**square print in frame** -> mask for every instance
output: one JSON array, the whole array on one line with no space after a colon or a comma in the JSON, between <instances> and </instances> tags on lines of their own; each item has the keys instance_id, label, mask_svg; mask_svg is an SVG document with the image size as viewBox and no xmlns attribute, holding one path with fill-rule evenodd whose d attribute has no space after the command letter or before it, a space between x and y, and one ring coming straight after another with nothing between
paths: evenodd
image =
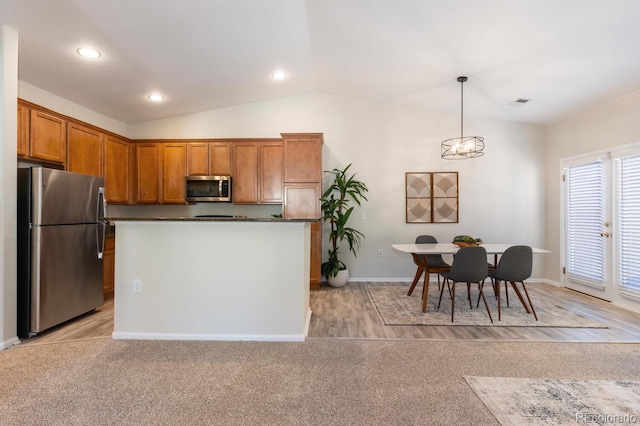
<instances>
[{"instance_id":1,"label":"square print in frame","mask_svg":"<svg viewBox=\"0 0 640 426\"><path fill-rule=\"evenodd\" d=\"M408 172L406 176L406 223L458 223L458 172Z\"/></svg>"}]
</instances>

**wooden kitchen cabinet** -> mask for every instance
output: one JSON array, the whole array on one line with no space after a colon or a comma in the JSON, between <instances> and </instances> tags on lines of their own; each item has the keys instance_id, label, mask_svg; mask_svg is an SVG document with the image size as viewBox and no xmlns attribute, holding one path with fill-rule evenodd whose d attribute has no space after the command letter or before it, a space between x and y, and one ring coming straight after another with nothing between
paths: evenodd
<instances>
[{"instance_id":1,"label":"wooden kitchen cabinet","mask_svg":"<svg viewBox=\"0 0 640 426\"><path fill-rule=\"evenodd\" d=\"M156 204L160 202L160 189L159 189L161 162L161 148L159 143L135 143L135 168L135 178L134 197L136 203L147 204Z\"/></svg>"},{"instance_id":2,"label":"wooden kitchen cabinet","mask_svg":"<svg viewBox=\"0 0 640 426\"><path fill-rule=\"evenodd\" d=\"M282 185L283 173L282 162L283 164L283 145L281 141L275 141L273 142L265 142L260 145L260 150L259 154L260 158L259 176L260 188L260 203L282 203L283 199Z\"/></svg>"},{"instance_id":3,"label":"wooden kitchen cabinet","mask_svg":"<svg viewBox=\"0 0 640 426\"><path fill-rule=\"evenodd\" d=\"M210 164L209 169L211 175L225 176L226 175L232 175L232 144L229 142L212 142L210 145L210 154L209 160Z\"/></svg>"},{"instance_id":4,"label":"wooden kitchen cabinet","mask_svg":"<svg viewBox=\"0 0 640 426\"><path fill-rule=\"evenodd\" d=\"M32 109L30 113L30 132L29 155L30 158L42 160L48 162L59 163L64 164L66 157L66 121L59 117L40 111Z\"/></svg>"},{"instance_id":5,"label":"wooden kitchen cabinet","mask_svg":"<svg viewBox=\"0 0 640 426\"><path fill-rule=\"evenodd\" d=\"M103 283L104 301L113 298L115 285L115 236L107 236L105 240L105 246L103 256Z\"/></svg>"},{"instance_id":6,"label":"wooden kitchen cabinet","mask_svg":"<svg viewBox=\"0 0 640 426\"><path fill-rule=\"evenodd\" d=\"M234 143L233 152L233 165L234 173L232 179L233 190L232 195L233 203L240 204L255 204L259 203L258 170L259 152L258 154L259 147L258 142L241 142L239 141Z\"/></svg>"},{"instance_id":7,"label":"wooden kitchen cabinet","mask_svg":"<svg viewBox=\"0 0 640 426\"><path fill-rule=\"evenodd\" d=\"M18 103L17 108L17 155L23 157L27 156L29 152L29 133L30 109L27 107Z\"/></svg>"},{"instance_id":8,"label":"wooden kitchen cabinet","mask_svg":"<svg viewBox=\"0 0 640 426\"><path fill-rule=\"evenodd\" d=\"M232 199L235 204L277 204L282 203L282 140L263 140L261 141L240 141L234 142L233 153L233 190Z\"/></svg>"},{"instance_id":9,"label":"wooden kitchen cabinet","mask_svg":"<svg viewBox=\"0 0 640 426\"><path fill-rule=\"evenodd\" d=\"M161 146L161 162L162 166L161 173L161 197L160 202L163 204L185 204L185 178L187 171L187 143L163 143Z\"/></svg>"},{"instance_id":10,"label":"wooden kitchen cabinet","mask_svg":"<svg viewBox=\"0 0 640 426\"><path fill-rule=\"evenodd\" d=\"M106 136L104 143L104 173L106 193L105 193L107 202L114 204L127 204L131 202L131 144L126 140L111 136Z\"/></svg>"},{"instance_id":11,"label":"wooden kitchen cabinet","mask_svg":"<svg viewBox=\"0 0 640 426\"><path fill-rule=\"evenodd\" d=\"M318 182L322 182L322 153L323 135L320 133L299 134L282 134L284 146L284 183L297 183Z\"/></svg>"},{"instance_id":12,"label":"wooden kitchen cabinet","mask_svg":"<svg viewBox=\"0 0 640 426\"><path fill-rule=\"evenodd\" d=\"M204 176L209 175L210 165L210 161L209 157L210 153L210 144L207 142L200 143L187 143L187 176Z\"/></svg>"},{"instance_id":13,"label":"wooden kitchen cabinet","mask_svg":"<svg viewBox=\"0 0 640 426\"><path fill-rule=\"evenodd\" d=\"M88 127L73 123L68 123L67 128L67 153L66 170L72 172L101 177L103 174L103 149L104 137L103 133Z\"/></svg>"}]
</instances>

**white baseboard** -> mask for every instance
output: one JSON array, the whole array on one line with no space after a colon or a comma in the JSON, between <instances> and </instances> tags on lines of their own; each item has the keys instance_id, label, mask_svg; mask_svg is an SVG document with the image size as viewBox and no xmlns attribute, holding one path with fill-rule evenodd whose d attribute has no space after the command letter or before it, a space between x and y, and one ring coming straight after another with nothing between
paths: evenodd
<instances>
[{"instance_id":1,"label":"white baseboard","mask_svg":"<svg viewBox=\"0 0 640 426\"><path fill-rule=\"evenodd\" d=\"M9 339L0 343L0 350L3 350L20 343L20 339L16 336Z\"/></svg>"},{"instance_id":2,"label":"white baseboard","mask_svg":"<svg viewBox=\"0 0 640 426\"><path fill-rule=\"evenodd\" d=\"M181 340L204 341L267 341L290 342L305 342L305 334L277 335L252 335L230 334L194 334L156 333L126 332L113 332L111 337L115 340Z\"/></svg>"}]
</instances>

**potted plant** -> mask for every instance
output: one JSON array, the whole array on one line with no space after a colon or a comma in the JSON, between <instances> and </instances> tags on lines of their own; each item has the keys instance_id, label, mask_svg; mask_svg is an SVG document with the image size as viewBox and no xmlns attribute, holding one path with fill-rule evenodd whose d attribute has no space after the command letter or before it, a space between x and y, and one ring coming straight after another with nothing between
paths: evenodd
<instances>
[{"instance_id":1,"label":"potted plant","mask_svg":"<svg viewBox=\"0 0 640 426\"><path fill-rule=\"evenodd\" d=\"M357 251L360 246L360 240L365 236L361 232L346 225L355 207L349 204L353 202L360 206L362 200L368 200L364 194L369 191L365 184L355 178L355 174L347 175L351 163L342 170L336 169L324 172L333 174L333 182L324 192L321 199L322 219L330 224L329 240L331 244L328 253L328 260L321 265L322 275L326 277L329 284L335 287L341 287L346 284L348 273L346 265L339 258L339 243L346 239L350 251L357 257Z\"/></svg>"}]
</instances>

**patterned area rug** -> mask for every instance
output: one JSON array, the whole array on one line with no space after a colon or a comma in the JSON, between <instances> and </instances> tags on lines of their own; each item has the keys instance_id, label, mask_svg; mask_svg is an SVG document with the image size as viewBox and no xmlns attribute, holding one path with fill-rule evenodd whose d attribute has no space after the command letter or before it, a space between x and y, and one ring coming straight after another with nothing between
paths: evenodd
<instances>
[{"instance_id":1,"label":"patterned area rug","mask_svg":"<svg viewBox=\"0 0 640 426\"><path fill-rule=\"evenodd\" d=\"M623 381L543 379L484 377L464 376L467 382L482 401L502 425L554 425L577 424L631 424L640 423L640 382Z\"/></svg>"},{"instance_id":2,"label":"patterned area rug","mask_svg":"<svg viewBox=\"0 0 640 426\"><path fill-rule=\"evenodd\" d=\"M457 283L454 323L451 322L451 298L446 289L443 295L441 308L437 308L439 295L438 286L434 283L430 285L427 312L422 314L421 286L416 287L411 297L406 295L409 288L409 284L367 284L367 291L384 325L423 325L440 326L445 325L472 326L503 326L589 328L609 328L604 325L583 317L555 304L533 297L532 301L538 317L537 322L532 314L527 313L511 288L509 292L510 307L507 307L503 288L502 293L501 321L498 321L497 300L494 295L491 285L487 282L484 287L485 296L494 322L492 324L481 299L478 309L476 303L478 297L477 286L471 288L472 309L469 308L469 303L466 297L466 285Z\"/></svg>"}]
</instances>

